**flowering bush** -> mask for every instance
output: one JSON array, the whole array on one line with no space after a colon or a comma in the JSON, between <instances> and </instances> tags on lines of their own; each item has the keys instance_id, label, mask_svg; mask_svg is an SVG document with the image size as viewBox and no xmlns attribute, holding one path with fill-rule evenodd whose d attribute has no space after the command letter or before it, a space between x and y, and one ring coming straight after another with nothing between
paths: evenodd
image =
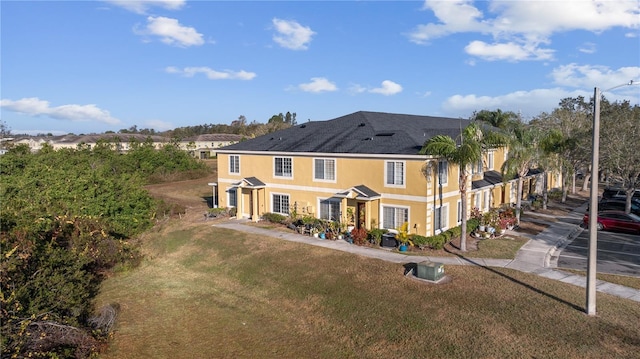
<instances>
[{"instance_id":1,"label":"flowering bush","mask_svg":"<svg viewBox=\"0 0 640 359\"><path fill-rule=\"evenodd\" d=\"M470 218L472 219L476 219L480 222L482 218L482 214L479 208L478 207L474 207L471 209Z\"/></svg>"},{"instance_id":2,"label":"flowering bush","mask_svg":"<svg viewBox=\"0 0 640 359\"><path fill-rule=\"evenodd\" d=\"M515 218L510 218L504 217L499 219L499 227L502 229L506 229L510 227L515 225Z\"/></svg>"}]
</instances>

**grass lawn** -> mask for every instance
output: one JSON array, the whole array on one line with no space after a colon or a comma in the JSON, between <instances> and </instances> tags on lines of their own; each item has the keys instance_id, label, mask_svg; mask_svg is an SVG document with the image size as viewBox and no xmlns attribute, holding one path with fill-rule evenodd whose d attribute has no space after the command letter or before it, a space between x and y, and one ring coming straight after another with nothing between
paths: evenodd
<instances>
[{"instance_id":1,"label":"grass lawn","mask_svg":"<svg viewBox=\"0 0 640 359\"><path fill-rule=\"evenodd\" d=\"M95 304L118 303L121 311L111 345L101 358L610 358L637 358L640 351L640 305L636 302L598 293L598 315L592 318L584 314L585 289L513 270L463 266L445 266L451 280L445 284L433 285L404 277L402 265L302 244L215 228L206 223L170 221L161 228L147 234L144 240L145 259L139 268L116 274L104 282Z\"/></svg>"}]
</instances>

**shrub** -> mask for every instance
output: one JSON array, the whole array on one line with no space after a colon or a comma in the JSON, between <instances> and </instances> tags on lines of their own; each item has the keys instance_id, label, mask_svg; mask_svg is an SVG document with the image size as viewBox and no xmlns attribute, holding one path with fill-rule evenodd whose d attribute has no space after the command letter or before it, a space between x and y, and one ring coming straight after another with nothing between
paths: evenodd
<instances>
[{"instance_id":1,"label":"shrub","mask_svg":"<svg viewBox=\"0 0 640 359\"><path fill-rule=\"evenodd\" d=\"M366 229L362 228L354 228L351 232L351 236L353 240L353 243L357 245L363 245L366 243L367 235L368 235Z\"/></svg>"},{"instance_id":2,"label":"shrub","mask_svg":"<svg viewBox=\"0 0 640 359\"><path fill-rule=\"evenodd\" d=\"M370 231L369 232L368 236L371 242L375 244L376 245L380 245L380 243L382 239L383 234L389 232L385 229L383 229L375 228Z\"/></svg>"},{"instance_id":3,"label":"shrub","mask_svg":"<svg viewBox=\"0 0 640 359\"><path fill-rule=\"evenodd\" d=\"M208 213L209 217L214 217L212 218L227 216L228 214L228 210L225 208L210 208L209 210L208 208Z\"/></svg>"},{"instance_id":4,"label":"shrub","mask_svg":"<svg viewBox=\"0 0 640 359\"><path fill-rule=\"evenodd\" d=\"M562 197L562 191L560 190L552 190L548 192L548 196L549 200L558 201L560 201Z\"/></svg>"},{"instance_id":5,"label":"shrub","mask_svg":"<svg viewBox=\"0 0 640 359\"><path fill-rule=\"evenodd\" d=\"M457 226L448 230L451 232L452 238L459 237L461 236L461 226Z\"/></svg>"},{"instance_id":6,"label":"shrub","mask_svg":"<svg viewBox=\"0 0 640 359\"><path fill-rule=\"evenodd\" d=\"M434 249L442 249L447 241L449 241L441 234L427 238L429 239L429 245Z\"/></svg>"},{"instance_id":7,"label":"shrub","mask_svg":"<svg viewBox=\"0 0 640 359\"><path fill-rule=\"evenodd\" d=\"M473 232L474 231L478 228L480 223L479 220L475 219L476 218L472 218L467 221L467 233Z\"/></svg>"},{"instance_id":8,"label":"shrub","mask_svg":"<svg viewBox=\"0 0 640 359\"><path fill-rule=\"evenodd\" d=\"M276 213L269 212L265 213L264 213L262 217L263 219L272 223L283 223L286 218L284 215Z\"/></svg>"},{"instance_id":9,"label":"shrub","mask_svg":"<svg viewBox=\"0 0 640 359\"><path fill-rule=\"evenodd\" d=\"M428 237L423 236L415 234L414 234L412 235L411 236L411 240L414 244L416 246L422 249L424 247L428 245Z\"/></svg>"}]
</instances>

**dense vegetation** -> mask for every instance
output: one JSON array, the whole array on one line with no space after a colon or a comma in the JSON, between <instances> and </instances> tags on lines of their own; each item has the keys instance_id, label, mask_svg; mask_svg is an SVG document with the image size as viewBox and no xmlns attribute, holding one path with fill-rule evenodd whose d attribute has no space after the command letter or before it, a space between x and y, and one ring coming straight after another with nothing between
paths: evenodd
<instances>
[{"instance_id":1,"label":"dense vegetation","mask_svg":"<svg viewBox=\"0 0 640 359\"><path fill-rule=\"evenodd\" d=\"M2 357L86 357L98 351L108 334L115 319L115 307L107 307L96 311L92 302L103 276L117 266L124 268L135 264L139 257L135 237L152 226L158 215L159 204L143 189L143 185L178 172L200 175L206 173L206 167L172 145L157 150L149 143L136 144L128 154L121 154L112 150L112 144L104 142L91 150L87 148L54 150L49 147L32 154L27 146L17 146L0 158L0 247L2 259L0 266L0 313L2 336Z\"/></svg>"}]
</instances>

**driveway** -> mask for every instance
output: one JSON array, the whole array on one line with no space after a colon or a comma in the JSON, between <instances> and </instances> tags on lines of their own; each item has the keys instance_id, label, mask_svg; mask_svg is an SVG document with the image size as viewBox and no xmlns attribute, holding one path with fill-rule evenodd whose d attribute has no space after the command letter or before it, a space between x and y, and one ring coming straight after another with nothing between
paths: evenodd
<instances>
[{"instance_id":1,"label":"driveway","mask_svg":"<svg viewBox=\"0 0 640 359\"><path fill-rule=\"evenodd\" d=\"M640 236L629 234L604 231L598 231L597 256L597 273L603 273L640 277ZM589 230L584 228L582 231L574 240L561 250L557 264L558 269L564 268L580 270L587 270L587 264Z\"/></svg>"}]
</instances>

